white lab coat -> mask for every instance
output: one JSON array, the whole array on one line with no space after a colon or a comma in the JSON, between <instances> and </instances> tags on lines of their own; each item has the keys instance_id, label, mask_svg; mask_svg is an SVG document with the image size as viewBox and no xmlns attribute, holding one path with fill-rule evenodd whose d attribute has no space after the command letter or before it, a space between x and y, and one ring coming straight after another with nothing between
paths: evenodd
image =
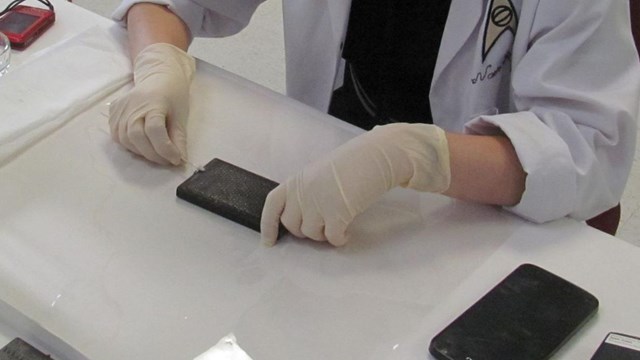
<instances>
[{"instance_id":1,"label":"white lab coat","mask_svg":"<svg viewBox=\"0 0 640 360\"><path fill-rule=\"evenodd\" d=\"M508 210L537 223L568 216L585 220L619 203L633 161L640 96L640 68L630 32L628 1L618 0L453 0L445 29L429 96L435 124L449 131L483 134L504 133L509 137L527 174L526 189L520 203ZM340 78L340 50L346 29L350 0L283 0L288 95L324 111L328 106L331 93ZM228 36L242 29L262 0L152 0L168 6L187 23L193 36ZM131 4L150 0L125 0L114 14L114 19L122 20ZM491 22L492 16L502 24Z\"/></svg>"}]
</instances>

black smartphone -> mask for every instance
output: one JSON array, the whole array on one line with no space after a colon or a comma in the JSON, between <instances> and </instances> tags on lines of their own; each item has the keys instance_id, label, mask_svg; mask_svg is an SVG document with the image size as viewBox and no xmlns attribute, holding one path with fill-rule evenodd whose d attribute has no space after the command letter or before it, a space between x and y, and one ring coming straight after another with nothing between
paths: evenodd
<instances>
[{"instance_id":1,"label":"black smartphone","mask_svg":"<svg viewBox=\"0 0 640 360\"><path fill-rule=\"evenodd\" d=\"M495 360L499 359L518 360L540 360L549 359L574 333L583 324L598 310L598 300L593 295L564 279L533 264L522 264L433 338L428 351L438 360Z\"/></svg>"},{"instance_id":2,"label":"black smartphone","mask_svg":"<svg viewBox=\"0 0 640 360\"><path fill-rule=\"evenodd\" d=\"M591 360L640 360L640 338L620 333L609 332L592 357Z\"/></svg>"},{"instance_id":3,"label":"black smartphone","mask_svg":"<svg viewBox=\"0 0 640 360\"><path fill-rule=\"evenodd\" d=\"M259 232L262 212L267 195L279 183L217 158L213 158L202 170L196 171L191 177L178 186L176 193L178 197L191 203L243 225Z\"/></svg>"}]
</instances>

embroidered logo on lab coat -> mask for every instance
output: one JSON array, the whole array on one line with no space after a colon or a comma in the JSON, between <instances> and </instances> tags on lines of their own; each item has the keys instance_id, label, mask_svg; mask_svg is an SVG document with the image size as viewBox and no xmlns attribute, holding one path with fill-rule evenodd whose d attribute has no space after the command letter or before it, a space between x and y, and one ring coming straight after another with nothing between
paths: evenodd
<instances>
[{"instance_id":1,"label":"embroidered logo on lab coat","mask_svg":"<svg viewBox=\"0 0 640 360\"><path fill-rule=\"evenodd\" d=\"M511 0L491 0L488 15L486 20L484 33L482 58L484 62L488 54L501 36L508 31L515 35L518 23L518 17L514 6Z\"/></svg>"}]
</instances>

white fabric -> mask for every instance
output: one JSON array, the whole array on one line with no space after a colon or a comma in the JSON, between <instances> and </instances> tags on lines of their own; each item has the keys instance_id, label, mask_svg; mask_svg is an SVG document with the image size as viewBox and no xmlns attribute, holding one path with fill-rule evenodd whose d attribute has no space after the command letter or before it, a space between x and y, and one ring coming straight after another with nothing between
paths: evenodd
<instances>
[{"instance_id":1,"label":"white fabric","mask_svg":"<svg viewBox=\"0 0 640 360\"><path fill-rule=\"evenodd\" d=\"M348 240L347 228L355 218L388 191L397 186L429 192L443 192L449 188L451 177L447 139L443 130L435 125L396 123L378 127L347 142L318 161L311 163L299 173L278 186L268 195L262 212L261 225L262 242L269 246L276 242L280 221L294 236L328 242L336 246L343 246Z\"/></svg>"},{"instance_id":2,"label":"white fabric","mask_svg":"<svg viewBox=\"0 0 640 360\"><path fill-rule=\"evenodd\" d=\"M130 61L119 37L123 36L121 29L114 27L110 33L98 27L94 27L68 40L49 48L22 65L14 68L0 79L0 153L0 164L5 163L83 111L94 105L98 101L130 81Z\"/></svg>"},{"instance_id":3,"label":"white fabric","mask_svg":"<svg viewBox=\"0 0 640 360\"><path fill-rule=\"evenodd\" d=\"M628 2L615 0L537 0L533 1L513 0L505 3L513 7L517 20L513 29L506 28L486 55L483 50L485 29L491 27L489 1L453 0L436 66L430 96L435 123L448 131L488 134L502 132L508 135L527 174L526 190L520 203L508 210L533 221L542 222L567 215L579 219L592 217L619 202L633 160L640 93L640 71L630 31ZM339 54L349 10L349 0L284 0L285 41L287 62L287 90L289 95L321 110L326 110L339 66ZM212 0L174 0L174 5L202 15L183 17L191 28L206 29L207 36L224 35L237 30L234 26L249 18L256 5L254 1L233 2L245 6L246 12L236 12L235 22L214 31L213 17L203 15L220 8L226 1ZM126 7L139 0L126 0L115 16L120 19Z\"/></svg>"},{"instance_id":4,"label":"white fabric","mask_svg":"<svg viewBox=\"0 0 640 360\"><path fill-rule=\"evenodd\" d=\"M195 70L195 59L174 45L161 43L148 46L139 53L134 62L134 75L135 87L111 103L109 110L109 121L112 138L129 150L159 164L178 164L187 159L186 142L186 124L189 112L189 90Z\"/></svg>"},{"instance_id":5,"label":"white fabric","mask_svg":"<svg viewBox=\"0 0 640 360\"><path fill-rule=\"evenodd\" d=\"M238 345L237 340L234 334L229 334L221 339L217 344L202 354L193 359L195 360L252 360L250 356Z\"/></svg>"}]
</instances>

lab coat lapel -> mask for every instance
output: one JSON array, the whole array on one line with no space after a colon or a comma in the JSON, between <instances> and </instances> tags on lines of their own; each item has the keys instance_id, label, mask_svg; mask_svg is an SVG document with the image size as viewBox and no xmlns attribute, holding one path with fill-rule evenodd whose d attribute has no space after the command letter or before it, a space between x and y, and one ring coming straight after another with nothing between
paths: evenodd
<instances>
[{"instance_id":1,"label":"lab coat lapel","mask_svg":"<svg viewBox=\"0 0 640 360\"><path fill-rule=\"evenodd\" d=\"M287 93L298 100L324 111L328 108L330 97L333 87L334 79L340 56L340 45L344 35L351 1L339 0L286 0L284 4L285 40L287 63Z\"/></svg>"},{"instance_id":2,"label":"lab coat lapel","mask_svg":"<svg viewBox=\"0 0 640 360\"><path fill-rule=\"evenodd\" d=\"M343 40L347 25L348 21L348 16L350 9L351 1L339 0L329 0L328 5L331 22L333 40L339 42Z\"/></svg>"},{"instance_id":3,"label":"lab coat lapel","mask_svg":"<svg viewBox=\"0 0 640 360\"><path fill-rule=\"evenodd\" d=\"M462 48L469 38L479 27L483 22L486 5L486 0L452 0L449 16L444 31L440 49L434 72L432 84L435 84L445 68L452 60L456 54L462 50Z\"/></svg>"}]
</instances>

